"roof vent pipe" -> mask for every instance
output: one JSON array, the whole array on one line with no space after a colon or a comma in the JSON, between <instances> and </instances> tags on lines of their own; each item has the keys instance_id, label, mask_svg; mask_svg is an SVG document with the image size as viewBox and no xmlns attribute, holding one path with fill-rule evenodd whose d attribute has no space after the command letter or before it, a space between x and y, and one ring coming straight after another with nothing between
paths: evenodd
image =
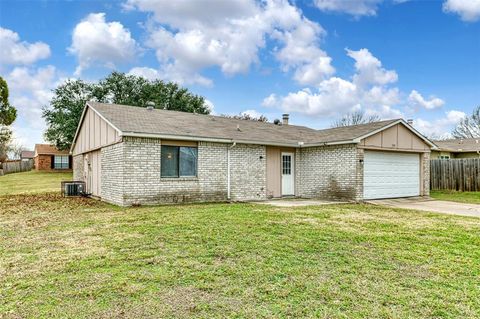
<instances>
[{"instance_id":1,"label":"roof vent pipe","mask_svg":"<svg viewBox=\"0 0 480 319\"><path fill-rule=\"evenodd\" d=\"M283 125L288 125L289 119L289 114L282 114Z\"/></svg>"},{"instance_id":2,"label":"roof vent pipe","mask_svg":"<svg viewBox=\"0 0 480 319\"><path fill-rule=\"evenodd\" d=\"M150 101L146 103L147 107L147 111L148 110L150 111L154 109L155 105L155 103L151 101Z\"/></svg>"},{"instance_id":3,"label":"roof vent pipe","mask_svg":"<svg viewBox=\"0 0 480 319\"><path fill-rule=\"evenodd\" d=\"M413 119L407 119L407 123L412 126L413 126Z\"/></svg>"}]
</instances>

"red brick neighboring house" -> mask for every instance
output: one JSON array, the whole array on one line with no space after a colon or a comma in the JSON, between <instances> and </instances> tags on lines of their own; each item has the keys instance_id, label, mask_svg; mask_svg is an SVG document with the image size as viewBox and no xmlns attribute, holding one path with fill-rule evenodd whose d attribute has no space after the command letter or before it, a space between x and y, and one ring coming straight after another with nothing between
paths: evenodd
<instances>
[{"instance_id":1,"label":"red brick neighboring house","mask_svg":"<svg viewBox=\"0 0 480 319\"><path fill-rule=\"evenodd\" d=\"M55 146L47 144L35 144L35 154L34 159L35 169L38 170L63 171L67 171L72 169L72 158L68 150L64 151L58 150Z\"/></svg>"}]
</instances>

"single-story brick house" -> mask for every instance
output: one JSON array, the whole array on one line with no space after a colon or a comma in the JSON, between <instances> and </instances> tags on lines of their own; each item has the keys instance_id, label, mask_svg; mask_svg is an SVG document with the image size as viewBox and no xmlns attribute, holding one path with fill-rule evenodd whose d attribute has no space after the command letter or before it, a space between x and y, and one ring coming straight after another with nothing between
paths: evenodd
<instances>
[{"instance_id":1,"label":"single-story brick house","mask_svg":"<svg viewBox=\"0 0 480 319\"><path fill-rule=\"evenodd\" d=\"M453 139L433 141L439 149L433 150L432 149L431 156L432 159L443 159L466 158L480 158L480 138L469 138L465 139Z\"/></svg>"},{"instance_id":2,"label":"single-story brick house","mask_svg":"<svg viewBox=\"0 0 480 319\"><path fill-rule=\"evenodd\" d=\"M54 145L46 144L36 144L34 150L34 165L36 170L49 171L72 171L72 156L70 155L68 150L62 151L57 149Z\"/></svg>"},{"instance_id":3,"label":"single-story brick house","mask_svg":"<svg viewBox=\"0 0 480 319\"><path fill-rule=\"evenodd\" d=\"M307 127L290 125L286 115L283 123L276 124L148 108L88 102L83 112L72 146L74 179L86 181L88 192L102 200L120 205L184 202L261 200L289 196L308 198L346 199L354 201L377 198L385 198L429 195L429 161L431 149L436 146L401 119L391 120L347 127L316 130Z\"/></svg>"}]
</instances>

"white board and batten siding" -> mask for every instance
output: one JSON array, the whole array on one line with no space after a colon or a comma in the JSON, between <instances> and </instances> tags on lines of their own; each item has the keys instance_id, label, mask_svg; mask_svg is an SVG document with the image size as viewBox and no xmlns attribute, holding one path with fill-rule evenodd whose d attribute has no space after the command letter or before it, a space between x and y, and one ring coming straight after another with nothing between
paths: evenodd
<instances>
[{"instance_id":1,"label":"white board and batten siding","mask_svg":"<svg viewBox=\"0 0 480 319\"><path fill-rule=\"evenodd\" d=\"M118 131L108 123L94 111L87 107L73 150L73 156L79 155L83 155L83 178L86 183L87 192L97 197L101 197L101 148L108 145L118 142L120 138Z\"/></svg>"},{"instance_id":2,"label":"white board and batten siding","mask_svg":"<svg viewBox=\"0 0 480 319\"><path fill-rule=\"evenodd\" d=\"M85 116L78 134L76 142L73 151L73 156L80 154L89 152L118 141L120 137L116 129L114 128L103 119L94 111L89 108L86 111Z\"/></svg>"},{"instance_id":3,"label":"white board and batten siding","mask_svg":"<svg viewBox=\"0 0 480 319\"><path fill-rule=\"evenodd\" d=\"M364 199L376 199L405 197L420 196L420 154L416 153L388 152L374 151L366 150L364 154Z\"/></svg>"}]
</instances>

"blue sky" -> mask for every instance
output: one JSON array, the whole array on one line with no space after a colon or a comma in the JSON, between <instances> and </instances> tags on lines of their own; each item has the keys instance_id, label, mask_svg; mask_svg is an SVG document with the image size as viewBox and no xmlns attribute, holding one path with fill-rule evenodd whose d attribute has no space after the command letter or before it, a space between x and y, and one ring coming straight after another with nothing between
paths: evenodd
<instances>
[{"instance_id":1,"label":"blue sky","mask_svg":"<svg viewBox=\"0 0 480 319\"><path fill-rule=\"evenodd\" d=\"M215 113L239 113L264 114L272 120L280 117L283 112L291 113L291 123L319 128L329 127L332 121L346 113L359 110L385 118L401 117L414 119L414 125L428 136L445 136L464 115L480 104L480 0L443 0L433 1L377 0L251 1L229 0L167 1L159 0L84 1L0 1L0 73L10 85L11 101L19 110L19 116L14 126L15 138L28 147L43 140L44 123L41 117L41 109L51 97L51 89L69 77L92 81L102 78L113 70L155 78L177 81L206 98Z\"/></svg>"}]
</instances>

